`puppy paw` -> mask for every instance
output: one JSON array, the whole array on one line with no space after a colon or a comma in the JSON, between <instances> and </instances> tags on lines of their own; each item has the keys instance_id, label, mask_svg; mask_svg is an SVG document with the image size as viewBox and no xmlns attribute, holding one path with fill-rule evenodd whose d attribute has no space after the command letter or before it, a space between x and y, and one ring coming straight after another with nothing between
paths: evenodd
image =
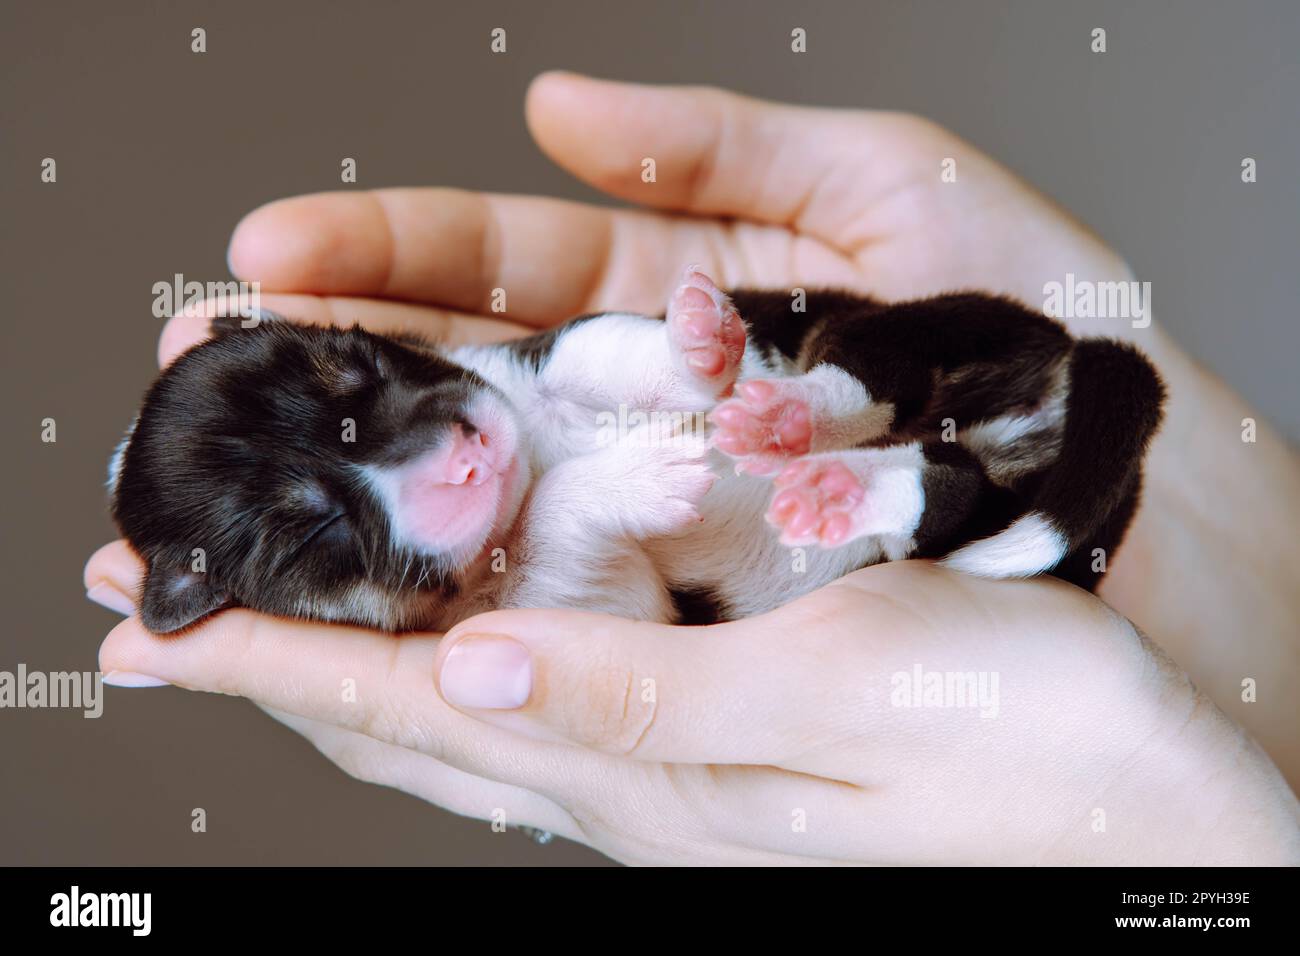
<instances>
[{"instance_id":1,"label":"puppy paw","mask_svg":"<svg viewBox=\"0 0 1300 956\"><path fill-rule=\"evenodd\" d=\"M674 291L668 303L666 321L671 351L680 373L712 400L730 394L740 369L746 342L746 329L730 300L713 281L696 267L689 267L684 274L683 281Z\"/></svg>"},{"instance_id":2,"label":"puppy paw","mask_svg":"<svg viewBox=\"0 0 1300 956\"><path fill-rule=\"evenodd\" d=\"M704 521L698 506L718 477L707 462L708 445L700 439L677 436L668 448L658 448L639 471L639 479L644 491L644 510L637 515L636 523L639 533L647 535L667 535L682 532Z\"/></svg>"},{"instance_id":3,"label":"puppy paw","mask_svg":"<svg viewBox=\"0 0 1300 956\"><path fill-rule=\"evenodd\" d=\"M737 461L736 470L756 475L774 475L794 458L807 454L811 449L813 430L812 411L801 390L790 380L757 380L745 381L736 387L736 397L720 404L709 416L715 427L714 445Z\"/></svg>"},{"instance_id":4,"label":"puppy paw","mask_svg":"<svg viewBox=\"0 0 1300 956\"><path fill-rule=\"evenodd\" d=\"M781 542L788 546L817 544L827 547L835 547L855 537L855 526L866 496L866 490L862 482L852 471L839 461L806 459L789 465L775 478L776 489L766 516L768 522L779 530Z\"/></svg>"},{"instance_id":5,"label":"puppy paw","mask_svg":"<svg viewBox=\"0 0 1300 956\"><path fill-rule=\"evenodd\" d=\"M890 448L832 453L801 458L786 467L774 480L776 488L766 518L780 533L782 543L788 546L817 545L831 549L867 535L911 536L919 525L925 503L921 477L925 463L918 447L899 446Z\"/></svg>"},{"instance_id":6,"label":"puppy paw","mask_svg":"<svg viewBox=\"0 0 1300 956\"><path fill-rule=\"evenodd\" d=\"M613 513L621 530L636 538L676 534L693 527L703 520L699 510L700 502L718 478L709 461L710 448L706 438L693 434L641 428L633 432L623 447L611 450L606 459L618 474L614 480L597 481L593 486Z\"/></svg>"}]
</instances>

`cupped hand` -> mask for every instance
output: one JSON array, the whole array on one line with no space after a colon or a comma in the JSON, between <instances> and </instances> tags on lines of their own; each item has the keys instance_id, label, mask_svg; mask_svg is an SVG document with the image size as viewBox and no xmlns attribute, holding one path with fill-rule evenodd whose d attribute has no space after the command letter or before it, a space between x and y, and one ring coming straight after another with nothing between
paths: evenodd
<instances>
[{"instance_id":1,"label":"cupped hand","mask_svg":"<svg viewBox=\"0 0 1300 956\"><path fill-rule=\"evenodd\" d=\"M484 821L547 828L626 862L736 864L845 862L878 864L1257 863L1300 859L1294 799L1269 761L1121 618L1097 599L1061 582L988 582L920 563L899 563L859 572L766 616L707 628L677 628L567 611L497 611L463 622L445 637L391 636L345 627L274 621L246 611L225 612L183 639L158 640L132 618L114 629L100 651L104 672L142 674L191 689L239 694L268 709L355 777L398 788ZM117 543L91 561L92 574L117 573L129 563Z\"/></svg>"},{"instance_id":2,"label":"cupped hand","mask_svg":"<svg viewBox=\"0 0 1300 956\"><path fill-rule=\"evenodd\" d=\"M697 262L723 284L789 288L834 285L896 300L963 287L1003 292L1042 308L1046 282L1132 279L1124 261L1077 221L976 148L926 119L896 113L806 108L767 103L714 89L640 86L548 73L531 86L525 111L534 138L551 160L605 193L643 208L615 209L550 199L434 189L340 192L283 200L256 210L239 223L229 248L230 266L239 277L262 282L266 307L297 318L439 333L450 342L497 340L603 308L660 311L684 263ZM1300 463L1288 445L1243 402L1193 363L1158 330L1115 319L1070 319L1074 333L1132 338L1154 359L1170 392L1164 427L1152 446L1140 510L1099 591L1110 604L1138 623L1268 749L1300 784L1300 695L1277 693L1254 704L1241 700L1241 678L1273 673L1281 687L1300 680L1295 620L1300 619L1300 558L1292 530L1300 521ZM164 362L205 335L206 322L181 317L168 324L159 349ZM1258 423L1259 441L1246 445L1239 436L1245 418ZM1222 650L1229 640L1237 650L1229 661ZM1189 592L1188 580L1214 583Z\"/></svg>"},{"instance_id":3,"label":"cupped hand","mask_svg":"<svg viewBox=\"0 0 1300 956\"><path fill-rule=\"evenodd\" d=\"M470 620L445 643L457 648L470 631L502 631L527 650L533 674L526 703L515 709L450 708L445 701L447 652L434 637L402 638L227 612L179 641L157 641L130 619L111 634L100 655L104 670L137 671L196 689L241 693L273 711L354 774L405 789L458 812L543 827L629 860L852 860L886 862L1169 858L1179 853L1217 859L1225 847L1207 830L1201 851L1170 828L1206 829L1214 813L1154 813L1163 806L1187 808L1182 789L1212 770L1244 775L1266 832L1295 808L1266 759L1101 603L1055 582L978 583L911 561L866 570L763 619L705 630L673 629L561 612L510 612ZM283 200L253 212L238 226L229 251L233 272L263 285L263 306L298 319L434 332L453 342L502 339L603 308L659 310L683 262L698 262L727 285L852 287L892 300L962 287L1004 292L1036 305L1046 281L1128 278L1127 266L1087 230L968 144L915 116L783 107L712 90L635 87L555 74L539 78L528 95L528 122L543 151L582 180L655 212L440 189L338 193ZM1164 642L1165 610L1186 603L1184 584L1200 550L1176 516L1146 506L1106 584ZM998 673L1003 698L997 718L962 708L892 708L888 680L919 665L926 673ZM100 550L87 567L86 583L132 594L139 563L121 542ZM168 323L159 348L164 363L208 333L205 320L181 316ZM1198 443L1176 434L1152 453L1156 473L1183 475ZM1287 613L1279 588L1253 586L1242 606L1259 619ZM1238 524L1253 549L1284 549L1272 521ZM1240 416L1230 397L1194 408L1197 429ZM1142 345L1186 381L1185 361L1150 329ZM1275 500L1274 487L1246 484L1241 499ZM339 686L351 676L367 690L349 705ZM1173 537L1182 542L1175 567L1156 560ZM646 678L659 696L650 712L639 703ZM1075 328L1079 333L1130 334L1126 326ZM940 179L944 160L956 159L957 183ZM1233 831L1240 818L1225 810L1217 836ZM1208 527L1219 554L1234 538Z\"/></svg>"}]
</instances>

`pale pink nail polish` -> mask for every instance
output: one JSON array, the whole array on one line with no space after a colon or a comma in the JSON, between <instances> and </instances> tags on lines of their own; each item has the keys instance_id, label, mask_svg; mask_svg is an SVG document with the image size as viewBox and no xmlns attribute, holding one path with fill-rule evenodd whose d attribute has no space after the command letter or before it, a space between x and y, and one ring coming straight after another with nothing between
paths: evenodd
<instances>
[{"instance_id":1,"label":"pale pink nail polish","mask_svg":"<svg viewBox=\"0 0 1300 956\"><path fill-rule=\"evenodd\" d=\"M106 581L101 581L89 589L86 594L88 599L118 613L129 616L135 613L134 602L125 594Z\"/></svg>"},{"instance_id":2,"label":"pale pink nail polish","mask_svg":"<svg viewBox=\"0 0 1300 956\"><path fill-rule=\"evenodd\" d=\"M532 678L531 656L527 648L514 639L501 635L471 635L460 640L447 656L441 670L440 686L443 697L455 707L469 709L510 710L520 707L527 702L531 692Z\"/></svg>"},{"instance_id":3,"label":"pale pink nail polish","mask_svg":"<svg viewBox=\"0 0 1300 956\"><path fill-rule=\"evenodd\" d=\"M102 682L111 686L129 688L168 686L169 682L152 676L126 671L113 670L103 675Z\"/></svg>"}]
</instances>

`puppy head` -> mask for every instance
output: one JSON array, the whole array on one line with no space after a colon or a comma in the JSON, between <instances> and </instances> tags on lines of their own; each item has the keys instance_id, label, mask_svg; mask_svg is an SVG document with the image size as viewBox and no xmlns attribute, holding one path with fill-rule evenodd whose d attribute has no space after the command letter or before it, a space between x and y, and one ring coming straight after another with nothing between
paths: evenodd
<instances>
[{"instance_id":1,"label":"puppy head","mask_svg":"<svg viewBox=\"0 0 1300 956\"><path fill-rule=\"evenodd\" d=\"M361 624L395 630L429 625L453 595L462 573L516 518L528 478L517 420L508 401L480 377L426 348L404 344L365 332L266 321L251 329L231 329L192 349L165 370L146 395L142 410L110 467L113 518L148 566L139 605L144 624L158 634L176 631L225 606L243 606L281 615Z\"/></svg>"}]
</instances>

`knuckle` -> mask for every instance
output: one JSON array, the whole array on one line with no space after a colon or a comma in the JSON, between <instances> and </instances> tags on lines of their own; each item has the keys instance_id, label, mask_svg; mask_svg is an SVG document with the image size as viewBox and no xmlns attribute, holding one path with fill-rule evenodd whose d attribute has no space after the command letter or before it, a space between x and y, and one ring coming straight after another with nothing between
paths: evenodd
<instances>
[{"instance_id":1,"label":"knuckle","mask_svg":"<svg viewBox=\"0 0 1300 956\"><path fill-rule=\"evenodd\" d=\"M417 714L410 713L397 696L389 693L381 687L376 693L363 695L358 704L361 708L356 730L367 738L411 750L426 753L430 753L429 735L424 732L424 723Z\"/></svg>"},{"instance_id":2,"label":"knuckle","mask_svg":"<svg viewBox=\"0 0 1300 956\"><path fill-rule=\"evenodd\" d=\"M209 640L208 649L217 656L211 661L212 689L218 693L234 696L270 697L269 689L263 684L256 663L260 649L264 647L269 638L265 631L268 626L275 626L274 620L240 609L233 609L223 613L207 624L215 640Z\"/></svg>"},{"instance_id":3,"label":"knuckle","mask_svg":"<svg viewBox=\"0 0 1300 956\"><path fill-rule=\"evenodd\" d=\"M397 640L389 645L386 661L370 678L361 682L354 702L346 705L358 708L351 723L359 733L378 741L436 757L441 753L436 736L430 730L428 716L418 702L421 698L417 695L413 696L407 684L412 673L424 673L409 656L415 653L415 643Z\"/></svg>"},{"instance_id":4,"label":"knuckle","mask_svg":"<svg viewBox=\"0 0 1300 956\"><path fill-rule=\"evenodd\" d=\"M623 756L632 756L643 745L656 723L658 715L657 694L643 694L643 682L646 678L639 676L630 668L607 657L584 675L585 694L565 694L564 721L569 734L604 751Z\"/></svg>"},{"instance_id":5,"label":"knuckle","mask_svg":"<svg viewBox=\"0 0 1300 956\"><path fill-rule=\"evenodd\" d=\"M402 724L385 695L380 695L362 705L357 726L358 731L367 737L378 740L393 741Z\"/></svg>"}]
</instances>

